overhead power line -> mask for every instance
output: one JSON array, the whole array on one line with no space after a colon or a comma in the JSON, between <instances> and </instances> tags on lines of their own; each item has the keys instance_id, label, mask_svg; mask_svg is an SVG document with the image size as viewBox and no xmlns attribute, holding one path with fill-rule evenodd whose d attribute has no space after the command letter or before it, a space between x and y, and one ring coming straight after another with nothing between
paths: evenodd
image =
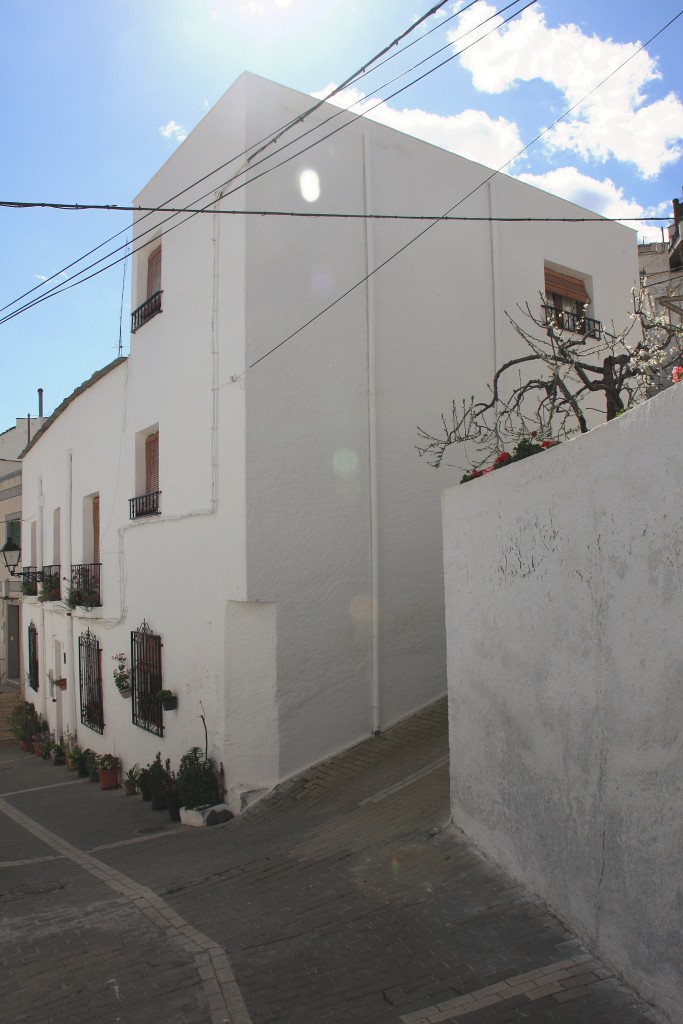
<instances>
[{"instance_id":1,"label":"overhead power line","mask_svg":"<svg viewBox=\"0 0 683 1024\"><path fill-rule=\"evenodd\" d=\"M608 217L601 215L586 217L490 216L427 214L393 214L305 211L222 209L209 207L198 210L192 207L168 207L123 206L116 204L74 204L43 202L0 201L0 208L10 208L23 209L44 208L70 212L97 211L122 212L167 212L231 216L278 217L290 218L413 221L429 221L519 223L614 223L625 222L671 222L671 216L634 216L630 214Z\"/></svg>"},{"instance_id":2,"label":"overhead power line","mask_svg":"<svg viewBox=\"0 0 683 1024\"><path fill-rule=\"evenodd\" d=\"M310 115L312 111L334 95L344 86L342 85L334 89L325 97L298 119L286 123L231 158L170 197L166 202L170 203L236 161L246 156L251 150L261 146L275 135L281 135L291 127ZM397 44L427 19L443 7L448 0L442 0L430 8L424 15L412 22L400 35L346 79L346 83L361 80L372 68L376 61L387 53L393 46ZM124 228L119 231L80 257L70 263L4 306L0 307L1 313L36 291L44 289L46 285L58 278L111 242L126 232L128 228ZM473 0L464 8L453 16L458 16L471 7L476 0ZM60 294L60 290L54 291L60 286L56 285L45 295ZM106 259L127 246L121 246L103 258ZM89 268L85 268L78 274L86 272ZM31 307L35 303L31 302L27 308Z\"/></svg>"},{"instance_id":3,"label":"overhead power line","mask_svg":"<svg viewBox=\"0 0 683 1024\"><path fill-rule=\"evenodd\" d=\"M65 281L59 281L45 292L19 308L7 314L0 320L1 324L51 297L58 295L89 280L116 265L124 259L125 255L115 259L89 274L87 272L126 248L124 246L120 246L86 267L78 271ZM248 179L243 181L228 192L223 194L220 198L226 198L255 181L296 158L350 125L360 118L363 114L358 113L350 116L347 121L323 137L316 140L273 166L269 167ZM216 200L215 193L233 182L245 172L242 170L218 186L213 186L210 191L193 202L201 202L211 196L211 200L203 207L192 207L188 212L188 216L183 220L175 222L168 227L163 226L174 219L177 214L171 214L161 225L162 229L161 236L166 234L185 223L196 214L208 211L215 205ZM393 98L430 74L439 69L484 39L500 26L494 26L485 34L453 54L447 59L384 99L379 101L376 106ZM257 167L279 153L300 141L308 135L320 129L326 124L347 112L341 108L320 124L315 126L289 142L273 154L262 157L253 167ZM62 272L56 272L44 282L34 287L5 306L0 308L0 313L8 309L39 288L43 288L49 281L61 276ZM506 11L522 0L513 0L499 11L493 13L464 35L468 35L496 17L502 12ZM201 183L233 161L229 161L205 175L192 185L176 194L170 201L178 197L196 185ZM504 25L539 0L528 0L525 6L519 9L503 21ZM152 231L156 231L160 226L156 223L154 227L136 236L138 242ZM419 62L414 67L403 72L393 80L403 77L432 57ZM146 243L143 242L132 249L131 255L143 248ZM108 241L110 241L122 234L126 229L121 230ZM69 265L69 269L81 260L79 260ZM467 8L463 8L457 13L462 14ZM442 47L436 54L440 53L446 47ZM145 217L151 215L145 213Z\"/></svg>"}]
</instances>

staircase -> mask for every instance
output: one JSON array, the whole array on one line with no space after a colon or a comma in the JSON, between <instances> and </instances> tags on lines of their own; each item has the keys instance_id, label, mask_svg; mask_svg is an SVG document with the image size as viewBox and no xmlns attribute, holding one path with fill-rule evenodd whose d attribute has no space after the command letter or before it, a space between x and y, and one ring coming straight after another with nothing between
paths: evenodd
<instances>
[{"instance_id":1,"label":"staircase","mask_svg":"<svg viewBox=\"0 0 683 1024\"><path fill-rule=\"evenodd\" d=\"M22 702L22 697L17 689L3 689L0 690L0 743L11 741L17 743L16 739L10 730L7 723L10 713L16 706Z\"/></svg>"}]
</instances>

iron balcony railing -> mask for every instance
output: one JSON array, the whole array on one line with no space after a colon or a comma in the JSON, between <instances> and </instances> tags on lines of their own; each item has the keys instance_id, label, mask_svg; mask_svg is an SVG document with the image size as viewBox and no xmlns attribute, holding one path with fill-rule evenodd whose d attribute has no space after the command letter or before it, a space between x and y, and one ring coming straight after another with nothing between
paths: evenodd
<instances>
[{"instance_id":1,"label":"iron balcony railing","mask_svg":"<svg viewBox=\"0 0 683 1024\"><path fill-rule=\"evenodd\" d=\"M544 307L547 324L553 323L560 329L598 339L602 336L603 330L601 322L586 316L581 313L576 313L545 305Z\"/></svg>"},{"instance_id":2,"label":"iron balcony railing","mask_svg":"<svg viewBox=\"0 0 683 1024\"><path fill-rule=\"evenodd\" d=\"M160 514L160 497L161 491L157 491L129 499L129 516L131 520L142 517Z\"/></svg>"},{"instance_id":3,"label":"iron balcony railing","mask_svg":"<svg viewBox=\"0 0 683 1024\"><path fill-rule=\"evenodd\" d=\"M37 566L31 566L22 568L22 577L21 588L23 596L37 596L37 585L36 576L38 572Z\"/></svg>"},{"instance_id":4,"label":"iron balcony railing","mask_svg":"<svg viewBox=\"0 0 683 1024\"><path fill-rule=\"evenodd\" d=\"M161 302L162 291L158 291L146 299L131 315L131 330L133 334L145 323L162 311Z\"/></svg>"},{"instance_id":5,"label":"iron balcony railing","mask_svg":"<svg viewBox=\"0 0 683 1024\"><path fill-rule=\"evenodd\" d=\"M49 565L43 567L43 577L41 595L42 601L59 601L61 598L60 565Z\"/></svg>"},{"instance_id":6,"label":"iron balcony railing","mask_svg":"<svg viewBox=\"0 0 683 1024\"><path fill-rule=\"evenodd\" d=\"M100 606L101 602L100 587L101 563L71 565L71 574L70 591L68 597L68 603L71 607L82 606L88 608Z\"/></svg>"}]
</instances>

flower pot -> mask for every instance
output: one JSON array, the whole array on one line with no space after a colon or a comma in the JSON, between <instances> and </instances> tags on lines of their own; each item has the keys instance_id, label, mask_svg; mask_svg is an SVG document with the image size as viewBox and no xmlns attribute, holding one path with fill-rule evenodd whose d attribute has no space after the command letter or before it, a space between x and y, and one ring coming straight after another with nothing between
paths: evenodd
<instances>
[{"instance_id":1,"label":"flower pot","mask_svg":"<svg viewBox=\"0 0 683 1024\"><path fill-rule=\"evenodd\" d=\"M78 766L77 773L79 778L89 778L89 771L86 764L82 764Z\"/></svg>"},{"instance_id":2,"label":"flower pot","mask_svg":"<svg viewBox=\"0 0 683 1024\"><path fill-rule=\"evenodd\" d=\"M26 752L30 752L31 748L30 740L26 739L20 739L19 742L21 750Z\"/></svg>"},{"instance_id":3,"label":"flower pot","mask_svg":"<svg viewBox=\"0 0 683 1024\"><path fill-rule=\"evenodd\" d=\"M88 778L89 782L94 783L98 783L99 779L98 771L95 769L87 769Z\"/></svg>"},{"instance_id":4,"label":"flower pot","mask_svg":"<svg viewBox=\"0 0 683 1024\"><path fill-rule=\"evenodd\" d=\"M97 772L99 779L101 789L105 790L118 788L119 784L119 768L113 768L111 769L101 769Z\"/></svg>"},{"instance_id":5,"label":"flower pot","mask_svg":"<svg viewBox=\"0 0 683 1024\"><path fill-rule=\"evenodd\" d=\"M131 796L136 794L137 788L135 784L124 783L124 790L126 796Z\"/></svg>"},{"instance_id":6,"label":"flower pot","mask_svg":"<svg viewBox=\"0 0 683 1024\"><path fill-rule=\"evenodd\" d=\"M173 697L166 698L161 701L162 706L164 711L176 710L178 705L178 700L177 696L171 696Z\"/></svg>"},{"instance_id":7,"label":"flower pot","mask_svg":"<svg viewBox=\"0 0 683 1024\"><path fill-rule=\"evenodd\" d=\"M170 820L178 822L181 820L180 809L180 798L176 795L167 794L166 797L168 813Z\"/></svg>"},{"instance_id":8,"label":"flower pot","mask_svg":"<svg viewBox=\"0 0 683 1024\"><path fill-rule=\"evenodd\" d=\"M67 688L67 678L61 678L56 680L55 681L55 686L58 686L60 690L65 691Z\"/></svg>"},{"instance_id":9,"label":"flower pot","mask_svg":"<svg viewBox=\"0 0 683 1024\"><path fill-rule=\"evenodd\" d=\"M132 689L130 686L125 688L118 688L118 691L121 696L126 699L131 697Z\"/></svg>"},{"instance_id":10,"label":"flower pot","mask_svg":"<svg viewBox=\"0 0 683 1024\"><path fill-rule=\"evenodd\" d=\"M152 810L163 810L167 809L167 800L165 794L152 792L151 797Z\"/></svg>"}]
</instances>

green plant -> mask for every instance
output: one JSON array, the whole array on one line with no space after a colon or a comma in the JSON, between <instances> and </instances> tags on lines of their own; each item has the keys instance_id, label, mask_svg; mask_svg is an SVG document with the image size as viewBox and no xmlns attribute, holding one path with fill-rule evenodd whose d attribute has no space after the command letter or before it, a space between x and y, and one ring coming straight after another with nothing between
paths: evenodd
<instances>
[{"instance_id":1,"label":"green plant","mask_svg":"<svg viewBox=\"0 0 683 1024\"><path fill-rule=\"evenodd\" d=\"M167 689L160 689L156 695L156 699L161 702L175 698L175 694L171 691Z\"/></svg>"},{"instance_id":2,"label":"green plant","mask_svg":"<svg viewBox=\"0 0 683 1024\"><path fill-rule=\"evenodd\" d=\"M149 767L144 767L140 769L137 783L144 801L149 801L151 798L151 777Z\"/></svg>"},{"instance_id":3,"label":"green plant","mask_svg":"<svg viewBox=\"0 0 683 1024\"><path fill-rule=\"evenodd\" d=\"M117 661L117 667L114 669L113 676L116 686L119 691L129 690L130 686L130 673L126 666L126 656L125 652L120 652L112 656L112 660Z\"/></svg>"},{"instance_id":4,"label":"green plant","mask_svg":"<svg viewBox=\"0 0 683 1024\"><path fill-rule=\"evenodd\" d=\"M15 737L20 740L30 740L34 735L40 731L41 719L32 703L24 701L13 709L8 718L8 724L10 729Z\"/></svg>"},{"instance_id":5,"label":"green plant","mask_svg":"<svg viewBox=\"0 0 683 1024\"><path fill-rule=\"evenodd\" d=\"M120 758L110 753L106 753L96 757L96 766L99 771L106 771L120 768Z\"/></svg>"},{"instance_id":6,"label":"green plant","mask_svg":"<svg viewBox=\"0 0 683 1024\"><path fill-rule=\"evenodd\" d=\"M178 774L178 788L181 804L189 808L221 803L221 791L215 762L204 754L199 747L193 747L181 758Z\"/></svg>"},{"instance_id":7,"label":"green plant","mask_svg":"<svg viewBox=\"0 0 683 1024\"><path fill-rule=\"evenodd\" d=\"M139 783L140 775L140 769L137 763L129 768L124 777L124 787L127 793L134 794Z\"/></svg>"},{"instance_id":8,"label":"green plant","mask_svg":"<svg viewBox=\"0 0 683 1024\"><path fill-rule=\"evenodd\" d=\"M77 585L67 580L67 587L64 601L68 608L72 610L78 607L82 607L87 611L100 605L99 591L95 588L87 585Z\"/></svg>"}]
</instances>

